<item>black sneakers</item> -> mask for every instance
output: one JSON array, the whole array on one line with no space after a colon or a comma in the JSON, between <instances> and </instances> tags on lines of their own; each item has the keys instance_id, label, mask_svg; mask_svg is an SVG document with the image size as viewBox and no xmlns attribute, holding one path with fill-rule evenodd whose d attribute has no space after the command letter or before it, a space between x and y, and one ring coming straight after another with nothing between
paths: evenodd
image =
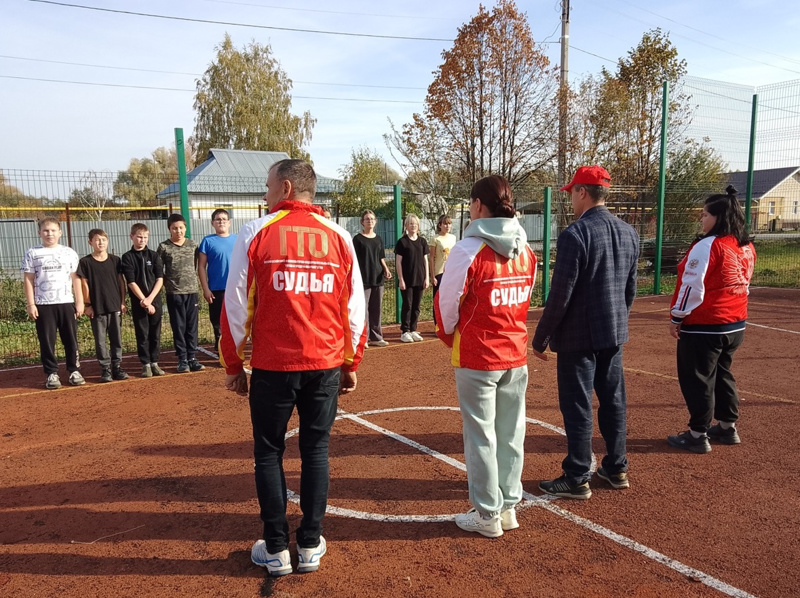
<instances>
[{"instance_id":1,"label":"black sneakers","mask_svg":"<svg viewBox=\"0 0 800 598\"><path fill-rule=\"evenodd\" d=\"M735 427L725 429L718 423L708 428L707 435L710 440L721 443L721 444L730 445L740 444L741 440Z\"/></svg>"},{"instance_id":2,"label":"black sneakers","mask_svg":"<svg viewBox=\"0 0 800 598\"><path fill-rule=\"evenodd\" d=\"M201 371L205 369L205 366L202 364L196 359L191 359L193 360L189 360L188 365L190 371L192 372L196 372Z\"/></svg>"},{"instance_id":3,"label":"black sneakers","mask_svg":"<svg viewBox=\"0 0 800 598\"><path fill-rule=\"evenodd\" d=\"M592 493L588 482L577 484L572 483L563 475L553 481L542 481L539 485L539 489L548 494L565 498L580 499L585 500L591 498Z\"/></svg>"},{"instance_id":4,"label":"black sneakers","mask_svg":"<svg viewBox=\"0 0 800 598\"><path fill-rule=\"evenodd\" d=\"M668 436L667 441L669 445L681 449L700 454L707 453L712 450L709 441L709 437L705 434L696 439L688 430L675 435Z\"/></svg>"},{"instance_id":5,"label":"black sneakers","mask_svg":"<svg viewBox=\"0 0 800 598\"><path fill-rule=\"evenodd\" d=\"M599 467L596 472L597 476L607 482L615 489L626 489L630 487L630 485L627 472L621 472L614 474L608 474L603 467Z\"/></svg>"},{"instance_id":6,"label":"black sneakers","mask_svg":"<svg viewBox=\"0 0 800 598\"><path fill-rule=\"evenodd\" d=\"M127 380L130 376L120 367L116 368L112 367L111 373L113 380L119 381L123 380Z\"/></svg>"},{"instance_id":7,"label":"black sneakers","mask_svg":"<svg viewBox=\"0 0 800 598\"><path fill-rule=\"evenodd\" d=\"M106 383L114 381L113 380L112 373L110 368L102 368L101 376L99 381L102 383Z\"/></svg>"}]
</instances>

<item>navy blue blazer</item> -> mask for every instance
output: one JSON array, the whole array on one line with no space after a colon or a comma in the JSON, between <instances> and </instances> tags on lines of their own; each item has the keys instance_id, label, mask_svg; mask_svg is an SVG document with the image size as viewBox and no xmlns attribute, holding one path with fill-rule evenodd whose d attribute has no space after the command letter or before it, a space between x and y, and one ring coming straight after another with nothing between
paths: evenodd
<instances>
[{"instance_id":1,"label":"navy blue blazer","mask_svg":"<svg viewBox=\"0 0 800 598\"><path fill-rule=\"evenodd\" d=\"M549 344L554 352L581 352L602 350L623 344L628 341L628 318L636 293L637 262L639 253L639 238L633 227L611 214L603 204L585 211L579 219L564 230L558 238L556 259L549 295L532 343L534 349L542 353Z\"/></svg>"}]
</instances>

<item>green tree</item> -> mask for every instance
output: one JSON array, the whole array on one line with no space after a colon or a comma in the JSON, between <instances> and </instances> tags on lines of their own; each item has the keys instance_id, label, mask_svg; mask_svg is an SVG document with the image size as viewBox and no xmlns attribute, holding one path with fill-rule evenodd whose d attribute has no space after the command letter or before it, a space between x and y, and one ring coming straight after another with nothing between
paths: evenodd
<instances>
[{"instance_id":1,"label":"green tree","mask_svg":"<svg viewBox=\"0 0 800 598\"><path fill-rule=\"evenodd\" d=\"M399 181L400 176L384 162L377 152L365 147L352 149L350 162L342 167L339 172L343 179L343 188L337 199L340 216L359 216L364 210L368 209L378 212L386 201L387 194L375 186L393 184Z\"/></svg>"},{"instance_id":2,"label":"green tree","mask_svg":"<svg viewBox=\"0 0 800 598\"><path fill-rule=\"evenodd\" d=\"M703 199L713 193L720 193L728 166L713 149L696 141L690 140L670 154L668 167L666 173L665 216L664 236L665 240L687 241L698 233L698 218Z\"/></svg>"},{"instance_id":3,"label":"green tree","mask_svg":"<svg viewBox=\"0 0 800 598\"><path fill-rule=\"evenodd\" d=\"M194 106L196 113L195 137L198 155L204 158L210 149L215 148L273 151L284 151L294 158L309 160L308 154L303 148L310 140L315 121L307 110L301 117L290 113L292 83L273 56L270 46L252 42L239 52L233 45L227 33L222 43L218 46L216 59L197 82Z\"/></svg>"},{"instance_id":4,"label":"green tree","mask_svg":"<svg viewBox=\"0 0 800 598\"><path fill-rule=\"evenodd\" d=\"M116 198L126 200L129 206L133 207L154 206L159 204L156 194L178 180L177 152L175 148L160 147L153 151L150 157L131 159L128 169L119 172L113 187L113 193ZM195 154L191 149L192 145L188 142L186 151L187 170L194 168Z\"/></svg>"}]
</instances>

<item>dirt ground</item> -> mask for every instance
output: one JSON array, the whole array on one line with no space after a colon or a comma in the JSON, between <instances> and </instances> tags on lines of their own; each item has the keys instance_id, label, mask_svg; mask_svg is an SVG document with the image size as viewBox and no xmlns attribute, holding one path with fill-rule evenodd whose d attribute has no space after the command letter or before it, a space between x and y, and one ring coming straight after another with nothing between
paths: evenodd
<instances>
[{"instance_id":1,"label":"dirt ground","mask_svg":"<svg viewBox=\"0 0 800 598\"><path fill-rule=\"evenodd\" d=\"M451 598L473 596L757 596L782 598L799 595L796 572L800 566L800 448L797 369L800 362L798 291L754 288L751 293L750 326L733 366L742 395L741 446L718 446L704 456L669 448L665 436L685 429L688 416L675 377L674 343L666 329L668 297L646 297L636 300L625 358L629 405L630 490L616 491L594 477L591 501L541 500L537 481L558 476L566 442L556 428L529 424L523 480L528 499L518 515L521 527L493 540L460 531L448 518L469 508L459 414L447 349L432 336L430 323L422 327L427 343L401 344L396 328L387 329L388 347L368 349L361 367L357 392L342 399L332 438L330 512L324 523L329 549L317 573L272 579L250 563L249 549L261 530L252 474L251 433L246 399L223 390L224 373L208 357L204 373L176 374L174 361L165 363L169 376L100 385L97 364L85 363L86 386L46 392L40 367L0 371L0 597L268 596L415 596ZM527 417L557 427L563 424L557 404L554 360L542 362L531 357ZM285 464L289 489L299 492L299 462L296 438L289 438ZM291 502L289 512L292 530L299 523L299 507ZM605 449L597 431L594 450L599 459ZM130 373L138 372L135 356L125 358ZM529 324L534 327L541 311L532 310Z\"/></svg>"}]
</instances>

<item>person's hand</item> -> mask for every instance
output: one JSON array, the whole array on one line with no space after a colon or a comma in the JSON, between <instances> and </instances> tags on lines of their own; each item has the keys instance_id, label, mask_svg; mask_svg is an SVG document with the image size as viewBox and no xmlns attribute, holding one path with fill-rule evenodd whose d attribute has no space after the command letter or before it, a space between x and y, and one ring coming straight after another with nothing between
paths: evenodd
<instances>
[{"instance_id":1,"label":"person's hand","mask_svg":"<svg viewBox=\"0 0 800 598\"><path fill-rule=\"evenodd\" d=\"M548 355L542 352L540 352L533 348L533 352L534 356L543 361L548 361L549 359Z\"/></svg>"},{"instance_id":2,"label":"person's hand","mask_svg":"<svg viewBox=\"0 0 800 598\"><path fill-rule=\"evenodd\" d=\"M212 304L215 298L211 290L209 290L203 292L204 297L208 304Z\"/></svg>"},{"instance_id":3,"label":"person's hand","mask_svg":"<svg viewBox=\"0 0 800 598\"><path fill-rule=\"evenodd\" d=\"M156 313L156 309L154 306L150 305L149 304L146 308L149 315L152 315Z\"/></svg>"},{"instance_id":4,"label":"person's hand","mask_svg":"<svg viewBox=\"0 0 800 598\"><path fill-rule=\"evenodd\" d=\"M431 285L434 287L438 286L438 282L436 278L434 277L432 277L431 280Z\"/></svg>"},{"instance_id":5,"label":"person's hand","mask_svg":"<svg viewBox=\"0 0 800 598\"><path fill-rule=\"evenodd\" d=\"M392 278L392 274L390 270L386 269L385 272L385 276L386 280L391 280Z\"/></svg>"},{"instance_id":6,"label":"person's hand","mask_svg":"<svg viewBox=\"0 0 800 598\"><path fill-rule=\"evenodd\" d=\"M342 371L340 375L340 385L339 394L342 395L347 394L352 392L356 389L357 383L357 377L356 372L348 372Z\"/></svg>"},{"instance_id":7,"label":"person's hand","mask_svg":"<svg viewBox=\"0 0 800 598\"><path fill-rule=\"evenodd\" d=\"M406 285L403 279L400 279L399 282L399 287L401 291L407 290L406 289Z\"/></svg>"},{"instance_id":8,"label":"person's hand","mask_svg":"<svg viewBox=\"0 0 800 598\"><path fill-rule=\"evenodd\" d=\"M93 307L91 306L85 306L84 311L84 315L86 315L89 319L93 318L95 314L94 315Z\"/></svg>"},{"instance_id":9,"label":"person's hand","mask_svg":"<svg viewBox=\"0 0 800 598\"><path fill-rule=\"evenodd\" d=\"M246 375L244 371L242 371L237 374L230 374L226 375L225 384L225 388L230 391L232 391L241 396L247 396L248 392L248 383Z\"/></svg>"},{"instance_id":10,"label":"person's hand","mask_svg":"<svg viewBox=\"0 0 800 598\"><path fill-rule=\"evenodd\" d=\"M151 301L146 297L140 300L140 306L143 308L148 309L151 305Z\"/></svg>"},{"instance_id":11,"label":"person's hand","mask_svg":"<svg viewBox=\"0 0 800 598\"><path fill-rule=\"evenodd\" d=\"M676 339L679 339L680 335L680 324L677 324L670 322L669 327L669 332L672 337Z\"/></svg>"},{"instance_id":12,"label":"person's hand","mask_svg":"<svg viewBox=\"0 0 800 598\"><path fill-rule=\"evenodd\" d=\"M85 307L83 301L79 301L75 303L75 318L77 319L83 316L85 312Z\"/></svg>"},{"instance_id":13,"label":"person's hand","mask_svg":"<svg viewBox=\"0 0 800 598\"><path fill-rule=\"evenodd\" d=\"M424 282L423 288L426 289L428 289L430 285L430 281L426 278Z\"/></svg>"},{"instance_id":14,"label":"person's hand","mask_svg":"<svg viewBox=\"0 0 800 598\"><path fill-rule=\"evenodd\" d=\"M128 311L125 303L123 302L122 302L120 310L121 315L125 315L127 312Z\"/></svg>"},{"instance_id":15,"label":"person's hand","mask_svg":"<svg viewBox=\"0 0 800 598\"><path fill-rule=\"evenodd\" d=\"M34 321L38 319L38 309L36 305L35 304L31 304L27 306L26 310L29 317Z\"/></svg>"}]
</instances>

